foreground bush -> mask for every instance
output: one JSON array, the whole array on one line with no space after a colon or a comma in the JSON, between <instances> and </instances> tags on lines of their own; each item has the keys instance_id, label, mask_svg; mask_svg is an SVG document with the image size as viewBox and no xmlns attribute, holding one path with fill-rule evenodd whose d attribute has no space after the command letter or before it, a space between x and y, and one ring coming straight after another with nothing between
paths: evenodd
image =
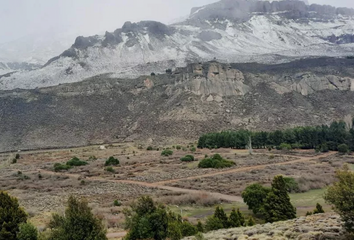
<instances>
[{"instance_id":1,"label":"foreground bush","mask_svg":"<svg viewBox=\"0 0 354 240\"><path fill-rule=\"evenodd\" d=\"M79 166L83 166L89 164L85 161L82 161L76 157L73 158L66 163L66 165L72 167Z\"/></svg>"},{"instance_id":2,"label":"foreground bush","mask_svg":"<svg viewBox=\"0 0 354 240\"><path fill-rule=\"evenodd\" d=\"M177 240L183 237L193 235L197 233L197 227L192 225L187 221L182 221L181 216L168 211L164 205L157 204L148 196L144 196L139 198L136 202L131 205L131 210L126 209L124 213L126 218L126 227L129 231L125 238L126 240L149 239L163 240L167 238L173 240Z\"/></svg>"},{"instance_id":3,"label":"foreground bush","mask_svg":"<svg viewBox=\"0 0 354 240\"><path fill-rule=\"evenodd\" d=\"M242 197L244 201L248 206L249 209L252 210L254 214L256 214L260 213L263 208L265 200L267 196L271 189L266 187L264 187L260 184L259 183L255 183L255 184L250 185L247 187L245 189L242 193Z\"/></svg>"},{"instance_id":4,"label":"foreground bush","mask_svg":"<svg viewBox=\"0 0 354 240\"><path fill-rule=\"evenodd\" d=\"M85 200L79 200L71 195L68 200L67 207L65 211L65 215L54 214L49 224L49 228L52 230L49 239L62 240L77 240L81 239L94 240L107 240L106 231L103 225L101 220L94 216Z\"/></svg>"},{"instance_id":5,"label":"foreground bush","mask_svg":"<svg viewBox=\"0 0 354 240\"><path fill-rule=\"evenodd\" d=\"M118 163L120 163L118 159L117 159L112 156L110 157L109 158L105 163L105 166L116 166L120 164Z\"/></svg>"},{"instance_id":6,"label":"foreground bush","mask_svg":"<svg viewBox=\"0 0 354 240\"><path fill-rule=\"evenodd\" d=\"M187 155L183 157L179 160L186 162L191 162L195 160L194 156L190 155Z\"/></svg>"},{"instance_id":7,"label":"foreground bush","mask_svg":"<svg viewBox=\"0 0 354 240\"><path fill-rule=\"evenodd\" d=\"M198 165L199 168L226 168L234 166L236 164L232 161L226 160L222 158L219 154L215 154L210 158L206 158L200 161Z\"/></svg>"},{"instance_id":8,"label":"foreground bush","mask_svg":"<svg viewBox=\"0 0 354 240\"><path fill-rule=\"evenodd\" d=\"M342 170L337 170L335 177L337 178L337 181L327 189L327 191L325 194L325 200L330 204L334 205L334 209L341 217L344 223L344 227L349 233L354 234L354 173L350 171L347 165L345 165Z\"/></svg>"},{"instance_id":9,"label":"foreground bush","mask_svg":"<svg viewBox=\"0 0 354 240\"><path fill-rule=\"evenodd\" d=\"M38 238L38 232L36 227L29 223L21 223L19 226L19 231L17 234L17 240L37 240Z\"/></svg>"},{"instance_id":10,"label":"foreground bush","mask_svg":"<svg viewBox=\"0 0 354 240\"><path fill-rule=\"evenodd\" d=\"M27 219L27 215L24 210L20 207L17 199L8 195L8 194L4 192L0 192L0 240L17 240L16 235L19 230L19 224L26 223Z\"/></svg>"}]
</instances>

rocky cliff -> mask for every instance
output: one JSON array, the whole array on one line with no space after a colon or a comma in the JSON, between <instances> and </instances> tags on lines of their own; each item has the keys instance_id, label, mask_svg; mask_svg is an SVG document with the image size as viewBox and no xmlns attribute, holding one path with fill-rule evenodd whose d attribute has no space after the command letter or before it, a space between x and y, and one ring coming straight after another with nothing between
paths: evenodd
<instances>
[{"instance_id":1,"label":"rocky cliff","mask_svg":"<svg viewBox=\"0 0 354 240\"><path fill-rule=\"evenodd\" d=\"M169 68L184 67L190 62L209 61L215 58L222 62L246 62L279 63L306 57L331 56L350 56L354 49L354 9L338 8L313 4L308 6L302 1L276 1L272 2L251 0L223 0L216 3L193 9L188 19L180 23L168 25L152 21L144 21L136 23L126 22L122 27L112 32L106 32L103 36L78 37L70 48L52 59L41 69L27 73L16 73L9 76L0 78L0 89L6 90L18 88L31 88L51 86L62 83L77 82L89 77L101 74L110 73L113 77L134 78L143 74L162 72Z\"/></svg>"},{"instance_id":2,"label":"rocky cliff","mask_svg":"<svg viewBox=\"0 0 354 240\"><path fill-rule=\"evenodd\" d=\"M329 124L334 120L342 119L347 116L354 116L354 88L353 84L354 74L354 59L319 58L303 60L277 65L269 65L253 63L247 64L225 64L214 61L203 63L196 63L162 74L153 74L133 79L112 78L105 75L99 75L81 82L31 90L20 90L0 91L0 151L53 147L76 146L118 141L139 141L144 144L163 142L175 143L182 140L196 140L200 134L212 131L243 128L265 130L305 125Z\"/></svg>"}]
</instances>

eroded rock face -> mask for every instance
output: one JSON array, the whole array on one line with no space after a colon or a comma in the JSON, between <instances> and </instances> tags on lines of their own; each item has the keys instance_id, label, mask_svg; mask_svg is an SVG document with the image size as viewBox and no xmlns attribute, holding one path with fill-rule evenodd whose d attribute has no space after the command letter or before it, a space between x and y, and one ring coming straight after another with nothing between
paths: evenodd
<instances>
[{"instance_id":1,"label":"eroded rock face","mask_svg":"<svg viewBox=\"0 0 354 240\"><path fill-rule=\"evenodd\" d=\"M246 94L249 90L249 86L244 84L245 79L243 73L236 69L230 67L232 66L225 64L221 64L217 62L212 62L208 64L195 64L191 66L192 70L192 75L185 76L182 78L189 78L189 80L184 83L185 89L190 91L197 95L208 96L207 101L211 101L215 100L219 102L223 100L220 99L225 96L241 96Z\"/></svg>"}]
</instances>

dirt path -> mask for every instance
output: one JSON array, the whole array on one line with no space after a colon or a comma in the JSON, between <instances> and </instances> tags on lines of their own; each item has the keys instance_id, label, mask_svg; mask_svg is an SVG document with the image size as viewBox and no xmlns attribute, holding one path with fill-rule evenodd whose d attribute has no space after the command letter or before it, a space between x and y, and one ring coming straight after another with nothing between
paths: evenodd
<instances>
[{"instance_id":1,"label":"dirt path","mask_svg":"<svg viewBox=\"0 0 354 240\"><path fill-rule=\"evenodd\" d=\"M142 182L130 180L112 180L99 177L86 177L85 180L93 181L97 181L117 183L122 183L138 185L146 187L153 188L161 189L175 192L179 192L193 194L204 194L206 193L220 199L228 201L237 202L243 202L243 199L239 196L226 195L221 193L181 188L169 186L165 186L165 184L173 183L179 181L190 180L221 175L240 172L250 171L264 168L268 166L273 166L286 165L295 163L304 162L315 160L335 154L335 152L330 152L321 155L306 157L299 157L295 160L288 161L279 163L266 164L248 167L237 168L228 170L211 173L189 177L158 182L152 183ZM39 172L45 173L51 175L57 175L66 176L74 178L78 178L82 175L78 174L58 173L42 169L38 169ZM291 156L289 155L282 155L285 156Z\"/></svg>"},{"instance_id":2,"label":"dirt path","mask_svg":"<svg viewBox=\"0 0 354 240\"><path fill-rule=\"evenodd\" d=\"M306 157L295 156L297 158L298 159L279 163L265 164L247 167L237 168L227 170L218 172L211 173L195 176L178 179L175 179L157 182L153 183L156 185L163 185L180 181L187 180L191 180L201 178L209 177L227 174L239 172L242 172L255 170L262 169L268 166L275 166L286 165L295 163L304 162L312 160L316 160L323 157L327 157L336 153L337 152L330 152L321 155ZM289 155L280 155L282 156L295 157L290 155Z\"/></svg>"}]
</instances>

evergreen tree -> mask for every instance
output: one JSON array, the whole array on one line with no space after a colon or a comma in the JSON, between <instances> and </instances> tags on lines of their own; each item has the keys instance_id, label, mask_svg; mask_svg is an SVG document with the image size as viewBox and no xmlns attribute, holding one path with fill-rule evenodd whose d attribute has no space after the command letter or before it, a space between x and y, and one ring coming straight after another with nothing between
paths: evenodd
<instances>
[{"instance_id":1,"label":"evergreen tree","mask_svg":"<svg viewBox=\"0 0 354 240\"><path fill-rule=\"evenodd\" d=\"M27 219L27 215L24 210L20 207L17 199L11 196L4 192L0 192L0 240L17 240L16 234L19 230L20 223L26 223Z\"/></svg>"},{"instance_id":2,"label":"evergreen tree","mask_svg":"<svg viewBox=\"0 0 354 240\"><path fill-rule=\"evenodd\" d=\"M229 223L230 227L240 227L241 225L240 221L239 216L236 211L235 208L233 208L230 214L229 219Z\"/></svg>"},{"instance_id":3,"label":"evergreen tree","mask_svg":"<svg viewBox=\"0 0 354 240\"><path fill-rule=\"evenodd\" d=\"M286 184L282 176L276 176L273 180L272 185L272 189L268 194L265 200L264 206L264 210L265 220L268 222L273 222L285 220L292 219L296 217L296 209L292 205L286 189Z\"/></svg>"},{"instance_id":4,"label":"evergreen tree","mask_svg":"<svg viewBox=\"0 0 354 240\"><path fill-rule=\"evenodd\" d=\"M204 232L204 228L203 224L199 221L198 220L197 227L198 232Z\"/></svg>"},{"instance_id":5,"label":"evergreen tree","mask_svg":"<svg viewBox=\"0 0 354 240\"><path fill-rule=\"evenodd\" d=\"M251 216L250 216L247 222L247 226L254 226L255 225L255 221L253 217Z\"/></svg>"},{"instance_id":6,"label":"evergreen tree","mask_svg":"<svg viewBox=\"0 0 354 240\"><path fill-rule=\"evenodd\" d=\"M313 214L324 213L323 207L318 203L316 205L315 211L314 209Z\"/></svg>"},{"instance_id":7,"label":"evergreen tree","mask_svg":"<svg viewBox=\"0 0 354 240\"><path fill-rule=\"evenodd\" d=\"M237 212L237 213L241 226L245 226L245 219L243 215L240 211L238 207Z\"/></svg>"},{"instance_id":8,"label":"evergreen tree","mask_svg":"<svg viewBox=\"0 0 354 240\"><path fill-rule=\"evenodd\" d=\"M242 193L242 197L244 201L248 206L248 208L252 210L254 214L258 214L263 207L265 198L266 198L268 193L271 189L264 187L260 184L258 183L254 183L256 184L252 184L245 188L245 189Z\"/></svg>"},{"instance_id":9,"label":"evergreen tree","mask_svg":"<svg viewBox=\"0 0 354 240\"><path fill-rule=\"evenodd\" d=\"M229 227L229 223L228 218L224 211L222 207L216 207L216 209L214 215L215 218L219 219L223 226L223 228L227 228Z\"/></svg>"},{"instance_id":10,"label":"evergreen tree","mask_svg":"<svg viewBox=\"0 0 354 240\"><path fill-rule=\"evenodd\" d=\"M57 214L54 214L48 226L53 230L51 234L50 239L61 240L78 240L82 239L91 240L106 240L106 231L103 225L101 220L94 216L85 200L80 200L74 197L75 196L70 196L68 200L67 207L65 211L65 215L61 216Z\"/></svg>"}]
</instances>

